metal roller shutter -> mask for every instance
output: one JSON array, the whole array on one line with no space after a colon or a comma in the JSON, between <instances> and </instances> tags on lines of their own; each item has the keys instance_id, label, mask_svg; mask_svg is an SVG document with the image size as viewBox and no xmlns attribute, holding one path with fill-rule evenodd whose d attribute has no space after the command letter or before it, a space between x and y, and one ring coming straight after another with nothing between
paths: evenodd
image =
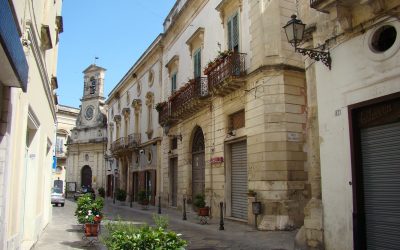
<instances>
[{"instance_id":1,"label":"metal roller shutter","mask_svg":"<svg viewBox=\"0 0 400 250\"><path fill-rule=\"evenodd\" d=\"M400 122L394 123L361 130L361 144L364 199L364 205L367 249L400 249L400 245L399 241L400 237L400 160Z\"/></svg>"},{"instance_id":2,"label":"metal roller shutter","mask_svg":"<svg viewBox=\"0 0 400 250\"><path fill-rule=\"evenodd\" d=\"M247 152L246 141L241 142L237 143L231 145L232 164L231 177L232 177L231 188L231 206L232 204L231 212L231 216L233 217L247 220Z\"/></svg>"}]
</instances>

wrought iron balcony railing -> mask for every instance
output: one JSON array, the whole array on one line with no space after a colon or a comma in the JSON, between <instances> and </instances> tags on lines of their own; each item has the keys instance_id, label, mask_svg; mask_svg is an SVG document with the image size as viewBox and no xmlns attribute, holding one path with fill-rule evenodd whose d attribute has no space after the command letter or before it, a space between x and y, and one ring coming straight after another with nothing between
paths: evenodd
<instances>
[{"instance_id":1,"label":"wrought iron balcony railing","mask_svg":"<svg viewBox=\"0 0 400 250\"><path fill-rule=\"evenodd\" d=\"M237 53L235 52L223 58L219 59L213 67L209 69L208 76L208 82L210 90L214 91L223 87L226 80L230 79L234 79L245 75L245 55L247 54L241 53ZM229 87L230 83L227 82L226 86Z\"/></svg>"},{"instance_id":2,"label":"wrought iron balcony railing","mask_svg":"<svg viewBox=\"0 0 400 250\"><path fill-rule=\"evenodd\" d=\"M170 102L162 102L164 103L159 103L158 106L157 110L159 113L159 123L160 125L164 125L164 124L168 123L169 119L171 116Z\"/></svg>"},{"instance_id":3,"label":"wrought iron balcony railing","mask_svg":"<svg viewBox=\"0 0 400 250\"><path fill-rule=\"evenodd\" d=\"M171 103L171 116L177 118L181 115L180 112L188 108L192 107L198 103L198 101L208 96L208 85L207 78L203 77L198 77L198 78L190 80L186 85L182 87L176 95L172 98Z\"/></svg>"},{"instance_id":4,"label":"wrought iron balcony railing","mask_svg":"<svg viewBox=\"0 0 400 250\"><path fill-rule=\"evenodd\" d=\"M118 139L111 144L111 151L118 151L123 149L127 147L128 145L127 141L128 142L126 137L122 137Z\"/></svg>"},{"instance_id":5,"label":"wrought iron balcony railing","mask_svg":"<svg viewBox=\"0 0 400 250\"><path fill-rule=\"evenodd\" d=\"M160 125L164 125L173 121L175 121L183 118L202 108L204 106L204 102L209 96L208 81L206 77L198 77L191 80L172 95L170 96L169 101L162 103L157 104L157 109L159 113L159 121Z\"/></svg>"},{"instance_id":6,"label":"wrought iron balcony railing","mask_svg":"<svg viewBox=\"0 0 400 250\"><path fill-rule=\"evenodd\" d=\"M131 148L135 148L139 146L141 142L141 134L139 133L134 133L129 135L128 136L128 147Z\"/></svg>"}]
</instances>

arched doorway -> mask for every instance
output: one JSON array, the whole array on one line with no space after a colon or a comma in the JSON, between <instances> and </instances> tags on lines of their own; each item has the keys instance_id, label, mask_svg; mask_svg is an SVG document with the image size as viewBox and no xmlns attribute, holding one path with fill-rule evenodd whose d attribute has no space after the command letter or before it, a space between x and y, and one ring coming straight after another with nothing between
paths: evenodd
<instances>
[{"instance_id":1,"label":"arched doorway","mask_svg":"<svg viewBox=\"0 0 400 250\"><path fill-rule=\"evenodd\" d=\"M199 127L197 127L194 133L192 147L192 198L199 194L204 194L205 186L205 148L203 130Z\"/></svg>"},{"instance_id":2,"label":"arched doorway","mask_svg":"<svg viewBox=\"0 0 400 250\"><path fill-rule=\"evenodd\" d=\"M92 172L91 168L87 165L86 165L82 168L81 173L81 186L90 187L92 186Z\"/></svg>"}]
</instances>

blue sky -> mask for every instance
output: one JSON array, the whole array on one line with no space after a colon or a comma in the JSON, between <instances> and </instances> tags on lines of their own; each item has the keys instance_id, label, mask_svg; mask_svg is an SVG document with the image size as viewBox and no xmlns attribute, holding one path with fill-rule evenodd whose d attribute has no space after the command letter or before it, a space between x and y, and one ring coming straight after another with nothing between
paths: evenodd
<instances>
[{"instance_id":1,"label":"blue sky","mask_svg":"<svg viewBox=\"0 0 400 250\"><path fill-rule=\"evenodd\" d=\"M83 90L83 76L82 71L94 62L95 55L100 58L95 61L97 65L107 69L105 80L105 97L108 94L151 43L163 30L163 22L176 0L64 0L63 4L62 13L64 25L64 31L60 36L57 77L59 86L57 92L60 104L79 108Z\"/></svg>"}]
</instances>

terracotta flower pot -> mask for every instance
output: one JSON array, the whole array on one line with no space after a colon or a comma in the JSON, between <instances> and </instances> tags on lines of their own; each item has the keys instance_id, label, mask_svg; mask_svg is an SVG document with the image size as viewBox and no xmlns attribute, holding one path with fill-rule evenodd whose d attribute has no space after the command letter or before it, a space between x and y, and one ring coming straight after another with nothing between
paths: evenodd
<instances>
[{"instance_id":1,"label":"terracotta flower pot","mask_svg":"<svg viewBox=\"0 0 400 250\"><path fill-rule=\"evenodd\" d=\"M202 207L204 208L199 208L198 213L199 216L209 216L209 207Z\"/></svg>"},{"instance_id":2,"label":"terracotta flower pot","mask_svg":"<svg viewBox=\"0 0 400 250\"><path fill-rule=\"evenodd\" d=\"M98 236L99 228L99 224L97 223L86 223L85 226L85 236L90 237L96 237Z\"/></svg>"}]
</instances>

